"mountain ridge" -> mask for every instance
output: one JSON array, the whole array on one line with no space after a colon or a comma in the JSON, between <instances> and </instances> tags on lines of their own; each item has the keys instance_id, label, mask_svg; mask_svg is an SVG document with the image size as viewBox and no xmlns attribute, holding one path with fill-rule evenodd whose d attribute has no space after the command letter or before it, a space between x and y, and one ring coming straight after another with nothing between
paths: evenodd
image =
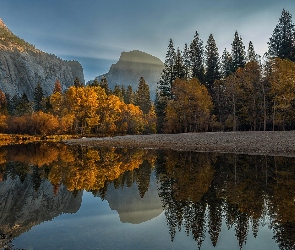
<instances>
[{"instance_id":1,"label":"mountain ridge","mask_svg":"<svg viewBox=\"0 0 295 250\"><path fill-rule=\"evenodd\" d=\"M130 85L134 91L137 89L140 77L144 78L149 87L152 99L154 99L156 91L157 82L159 81L161 74L164 68L164 63L157 57L142 51L137 50L133 50L128 52L123 51L117 63L111 65L109 71L105 74L96 77L96 79L100 81L102 77L106 77L109 86L112 90L117 85L122 86L122 85L126 88Z\"/></svg>"},{"instance_id":2,"label":"mountain ridge","mask_svg":"<svg viewBox=\"0 0 295 250\"><path fill-rule=\"evenodd\" d=\"M55 81L58 79L61 83L63 90L73 85L75 78L78 77L82 83L84 80L84 75L82 65L77 61L66 61L52 54L47 53L35 48L35 46L16 36L12 33L0 18L0 89L11 97L15 95L20 96L25 93L31 101L33 98L33 93L36 86L39 82L43 90L44 94L48 96L53 92Z\"/></svg>"}]
</instances>

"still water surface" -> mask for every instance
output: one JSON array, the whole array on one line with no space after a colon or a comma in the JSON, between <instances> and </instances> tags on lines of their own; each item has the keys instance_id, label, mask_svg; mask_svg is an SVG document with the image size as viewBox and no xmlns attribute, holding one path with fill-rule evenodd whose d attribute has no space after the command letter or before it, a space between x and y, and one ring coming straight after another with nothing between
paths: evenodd
<instances>
[{"instance_id":1,"label":"still water surface","mask_svg":"<svg viewBox=\"0 0 295 250\"><path fill-rule=\"evenodd\" d=\"M0 248L5 249L253 249L295 249L295 158L185 152L96 148L78 147L71 147L61 144L31 144L27 145L0 147Z\"/></svg>"}]
</instances>

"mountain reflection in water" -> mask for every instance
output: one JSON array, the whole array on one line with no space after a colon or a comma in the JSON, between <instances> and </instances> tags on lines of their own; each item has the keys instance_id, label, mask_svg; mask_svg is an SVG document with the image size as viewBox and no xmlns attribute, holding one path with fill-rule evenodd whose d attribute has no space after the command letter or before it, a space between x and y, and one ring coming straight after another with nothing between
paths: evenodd
<instances>
[{"instance_id":1,"label":"mountain reflection in water","mask_svg":"<svg viewBox=\"0 0 295 250\"><path fill-rule=\"evenodd\" d=\"M196 245L201 248L206 240L211 242L211 248L218 248L222 230L232 231L236 240L235 244L237 248L244 248L256 242L248 242L259 238L260 229L269 228L273 233L273 249L295 249L295 159L275 156L256 156L186 152L95 148L42 143L24 145L0 147L0 248L13 249L14 241L21 235L40 223L51 220L64 213L76 213L81 207L83 191L91 192L94 198L108 201L110 208L118 212L121 223L141 224L154 219L164 212L167 222L167 231L170 235L169 241L176 245L178 232L185 232L188 238L193 238Z\"/></svg>"}]
</instances>

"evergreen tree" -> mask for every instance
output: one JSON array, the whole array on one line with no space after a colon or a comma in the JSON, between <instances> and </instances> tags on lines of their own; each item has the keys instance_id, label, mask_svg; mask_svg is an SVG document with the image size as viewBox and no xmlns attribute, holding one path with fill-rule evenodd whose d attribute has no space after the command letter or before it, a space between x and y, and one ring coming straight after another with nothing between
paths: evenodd
<instances>
[{"instance_id":1,"label":"evergreen tree","mask_svg":"<svg viewBox=\"0 0 295 250\"><path fill-rule=\"evenodd\" d=\"M185 79L189 79L191 75L190 58L190 52L188 47L187 44L185 44L182 56L183 62L184 77Z\"/></svg>"},{"instance_id":2,"label":"evergreen tree","mask_svg":"<svg viewBox=\"0 0 295 250\"><path fill-rule=\"evenodd\" d=\"M247 61L250 62L256 62L257 60L257 55L256 55L252 41L250 41L249 44L247 52Z\"/></svg>"},{"instance_id":3,"label":"evergreen tree","mask_svg":"<svg viewBox=\"0 0 295 250\"><path fill-rule=\"evenodd\" d=\"M175 79L175 71L174 73L176 55L175 50L172 39L171 40L170 38L168 47L164 64L164 68L159 81L157 85L157 90L155 104L155 108L157 116L157 130L158 132L162 132L165 118L165 110L167 105L167 101L171 99L172 99L172 93L171 89L172 89L173 82Z\"/></svg>"},{"instance_id":4,"label":"evergreen tree","mask_svg":"<svg viewBox=\"0 0 295 250\"><path fill-rule=\"evenodd\" d=\"M221 74L223 79L224 79L229 76L229 75L233 73L232 70L232 58L230 53L225 49L224 49L221 60Z\"/></svg>"},{"instance_id":5,"label":"evergreen tree","mask_svg":"<svg viewBox=\"0 0 295 250\"><path fill-rule=\"evenodd\" d=\"M20 102L20 97L18 95L14 95L11 100L11 105L10 114L12 115L16 115L16 109Z\"/></svg>"},{"instance_id":6,"label":"evergreen tree","mask_svg":"<svg viewBox=\"0 0 295 250\"><path fill-rule=\"evenodd\" d=\"M232 45L232 50L231 54L232 58L232 72L234 72L240 67L244 67L246 63L246 56L245 47L243 44L242 38L240 37L239 36L237 31L236 30L234 37L234 39Z\"/></svg>"},{"instance_id":7,"label":"evergreen tree","mask_svg":"<svg viewBox=\"0 0 295 250\"><path fill-rule=\"evenodd\" d=\"M127 104L134 104L134 93L131 85L128 85L124 99L124 102Z\"/></svg>"},{"instance_id":8,"label":"evergreen tree","mask_svg":"<svg viewBox=\"0 0 295 250\"><path fill-rule=\"evenodd\" d=\"M40 83L38 83L34 90L34 109L35 111L39 111L42 110L42 101L44 96L42 87L41 87Z\"/></svg>"},{"instance_id":9,"label":"evergreen tree","mask_svg":"<svg viewBox=\"0 0 295 250\"><path fill-rule=\"evenodd\" d=\"M79 78L77 76L74 81L74 86L77 87L82 87L82 83L81 83Z\"/></svg>"},{"instance_id":10,"label":"evergreen tree","mask_svg":"<svg viewBox=\"0 0 295 250\"><path fill-rule=\"evenodd\" d=\"M144 114L148 114L151 108L151 103L149 87L147 83L145 81L143 77L141 77L139 81L138 90L137 88L136 97L136 105L140 107Z\"/></svg>"},{"instance_id":11,"label":"evergreen tree","mask_svg":"<svg viewBox=\"0 0 295 250\"><path fill-rule=\"evenodd\" d=\"M270 57L278 57L282 59L289 59L293 61L295 61L295 29L294 25L292 21L292 16L289 12L284 9L283 10L281 16L279 19L279 23L276 26L273 32L272 37L268 40L270 40L268 43L269 47L268 49L268 53Z\"/></svg>"},{"instance_id":12,"label":"evergreen tree","mask_svg":"<svg viewBox=\"0 0 295 250\"><path fill-rule=\"evenodd\" d=\"M175 78L178 78L183 79L185 76L185 70L183 64L183 60L180 49L178 47L177 50L175 60L175 64L174 68Z\"/></svg>"},{"instance_id":13,"label":"evergreen tree","mask_svg":"<svg viewBox=\"0 0 295 250\"><path fill-rule=\"evenodd\" d=\"M27 95L24 93L19 100L15 110L15 114L18 116L26 115L27 114L31 114L33 110L33 106L28 99Z\"/></svg>"},{"instance_id":14,"label":"evergreen tree","mask_svg":"<svg viewBox=\"0 0 295 250\"><path fill-rule=\"evenodd\" d=\"M204 55L203 43L199 36L198 32L196 32L193 41L191 42L190 49L190 56L191 62L192 76L193 78L197 78L201 83L204 83Z\"/></svg>"},{"instance_id":15,"label":"evergreen tree","mask_svg":"<svg viewBox=\"0 0 295 250\"><path fill-rule=\"evenodd\" d=\"M115 90L111 93L120 98L120 100L123 100L123 95L121 89L119 85L115 85L114 89Z\"/></svg>"},{"instance_id":16,"label":"evergreen tree","mask_svg":"<svg viewBox=\"0 0 295 250\"><path fill-rule=\"evenodd\" d=\"M88 85L95 87L95 86L99 86L99 83L96 77L93 82L90 84Z\"/></svg>"},{"instance_id":17,"label":"evergreen tree","mask_svg":"<svg viewBox=\"0 0 295 250\"><path fill-rule=\"evenodd\" d=\"M214 81L220 79L219 64L219 55L215 40L212 34L210 34L210 35L207 42L206 49L205 54L206 52L206 82L205 82L209 92L212 96L213 87L214 85Z\"/></svg>"},{"instance_id":18,"label":"evergreen tree","mask_svg":"<svg viewBox=\"0 0 295 250\"><path fill-rule=\"evenodd\" d=\"M105 76L104 75L101 79L99 86L104 89L107 95L110 93L110 92L107 80Z\"/></svg>"},{"instance_id":19,"label":"evergreen tree","mask_svg":"<svg viewBox=\"0 0 295 250\"><path fill-rule=\"evenodd\" d=\"M176 55L175 50L172 39L170 39L166 55L163 72L162 72L160 80L157 87L158 87L158 91L161 96L165 96L166 97L171 98L171 90L173 82L176 79L174 70L175 68Z\"/></svg>"}]
</instances>

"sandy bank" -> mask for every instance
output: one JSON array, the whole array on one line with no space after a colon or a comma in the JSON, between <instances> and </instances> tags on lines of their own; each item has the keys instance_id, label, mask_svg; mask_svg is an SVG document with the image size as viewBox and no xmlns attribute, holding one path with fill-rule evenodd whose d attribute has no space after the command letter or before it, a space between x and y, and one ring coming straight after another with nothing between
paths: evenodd
<instances>
[{"instance_id":1,"label":"sandy bank","mask_svg":"<svg viewBox=\"0 0 295 250\"><path fill-rule=\"evenodd\" d=\"M254 132L219 132L197 133L167 134L141 135L131 135L101 138L90 138L66 140L65 143L70 144L76 144L89 146L108 147L133 148L167 149L178 150L208 152L236 153L247 154L272 155L295 156L295 131L280 131Z\"/></svg>"}]
</instances>

